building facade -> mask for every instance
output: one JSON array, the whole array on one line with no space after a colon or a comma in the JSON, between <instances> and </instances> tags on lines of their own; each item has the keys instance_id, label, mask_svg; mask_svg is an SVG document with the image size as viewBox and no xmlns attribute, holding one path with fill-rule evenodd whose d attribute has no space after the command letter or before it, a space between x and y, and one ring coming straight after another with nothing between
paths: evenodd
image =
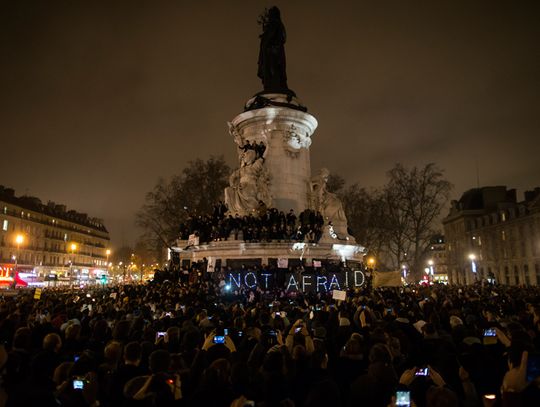
<instances>
[{"instance_id":1,"label":"building facade","mask_svg":"<svg viewBox=\"0 0 540 407\"><path fill-rule=\"evenodd\" d=\"M469 284L482 280L511 285L540 285L540 188L525 192L524 200L517 202L515 189L508 190L505 186L495 186L472 189L464 193L458 202L453 200L449 215L443 220L446 242L447 267L450 281L454 283Z\"/></svg>"},{"instance_id":2,"label":"building facade","mask_svg":"<svg viewBox=\"0 0 540 407\"><path fill-rule=\"evenodd\" d=\"M18 271L28 278L42 281L52 279L88 280L97 278L106 273L110 241L109 234L102 221L72 210L67 210L65 206L49 202L45 206L38 198L25 196L16 197L13 189L0 186L0 276L5 279L10 279L16 266Z\"/></svg>"}]
</instances>

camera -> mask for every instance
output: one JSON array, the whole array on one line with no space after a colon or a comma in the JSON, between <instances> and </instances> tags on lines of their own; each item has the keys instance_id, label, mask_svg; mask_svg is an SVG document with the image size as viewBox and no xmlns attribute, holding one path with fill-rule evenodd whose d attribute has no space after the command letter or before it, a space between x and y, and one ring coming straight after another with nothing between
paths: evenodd
<instances>
[{"instance_id":1,"label":"camera","mask_svg":"<svg viewBox=\"0 0 540 407\"><path fill-rule=\"evenodd\" d=\"M425 367L426 368L420 368L415 372L415 376L428 376L429 374L429 368Z\"/></svg>"},{"instance_id":2,"label":"camera","mask_svg":"<svg viewBox=\"0 0 540 407\"><path fill-rule=\"evenodd\" d=\"M484 336L487 337L494 337L496 336L496 332L495 328L484 329Z\"/></svg>"},{"instance_id":3,"label":"camera","mask_svg":"<svg viewBox=\"0 0 540 407\"><path fill-rule=\"evenodd\" d=\"M396 400L396 404L394 404L398 407L408 407L411 405L410 398L410 391L406 390L399 391L398 389L395 396Z\"/></svg>"},{"instance_id":4,"label":"camera","mask_svg":"<svg viewBox=\"0 0 540 407\"><path fill-rule=\"evenodd\" d=\"M72 385L74 390L83 390L86 382L87 381L83 378L79 377L75 377L72 381Z\"/></svg>"},{"instance_id":5,"label":"camera","mask_svg":"<svg viewBox=\"0 0 540 407\"><path fill-rule=\"evenodd\" d=\"M216 335L215 337L214 335L213 342L215 344L224 344L225 342L225 336L223 335Z\"/></svg>"}]
</instances>

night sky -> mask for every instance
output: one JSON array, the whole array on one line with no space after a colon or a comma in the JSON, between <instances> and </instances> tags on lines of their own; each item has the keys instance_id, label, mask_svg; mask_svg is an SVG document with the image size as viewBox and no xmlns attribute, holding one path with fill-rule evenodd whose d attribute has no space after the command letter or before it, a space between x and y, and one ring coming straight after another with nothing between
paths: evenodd
<instances>
[{"instance_id":1,"label":"night sky","mask_svg":"<svg viewBox=\"0 0 540 407\"><path fill-rule=\"evenodd\" d=\"M263 88L256 75L260 28L256 19L266 6L279 5L289 37L286 45L288 84L319 122L311 147L312 171L324 166L348 180L370 188L383 185L386 173L397 161L409 166L435 162L446 170L446 176L455 186L453 197L477 185L477 162L481 185L507 185L523 191L540 185L540 10L537 1L379 1L375 2L283 1L102 1L18 1L2 2L0 14L0 183L15 188L17 193L34 195L104 219L115 245L135 241L134 215L159 177L179 173L189 160L223 154L231 166L236 166L236 150L225 124L242 111L245 101Z\"/></svg>"}]
</instances>

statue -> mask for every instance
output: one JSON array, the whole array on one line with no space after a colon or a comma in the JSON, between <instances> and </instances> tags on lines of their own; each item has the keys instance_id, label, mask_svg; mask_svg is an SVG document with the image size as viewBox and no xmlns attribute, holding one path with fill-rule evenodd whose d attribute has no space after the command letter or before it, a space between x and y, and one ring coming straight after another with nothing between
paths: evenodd
<instances>
[{"instance_id":1,"label":"statue","mask_svg":"<svg viewBox=\"0 0 540 407\"><path fill-rule=\"evenodd\" d=\"M313 177L311 181L311 205L313 209L320 212L324 219L326 224L330 226L333 234L335 231L335 238L344 239L350 239L347 230L347 220L343 206L341 201L336 194L332 193L327 190L327 184L330 173L328 169L322 168L317 176Z\"/></svg>"},{"instance_id":2,"label":"statue","mask_svg":"<svg viewBox=\"0 0 540 407\"><path fill-rule=\"evenodd\" d=\"M257 158L255 150L246 150L242 155L241 166L230 175L229 182L230 186L225 189L225 202L230 214L246 215L259 207L260 202L264 203L267 207L271 205L271 198L268 187L269 181L269 175L262 158Z\"/></svg>"},{"instance_id":3,"label":"statue","mask_svg":"<svg viewBox=\"0 0 540 407\"><path fill-rule=\"evenodd\" d=\"M258 77L261 78L265 92L286 93L291 93L287 86L286 67L286 62L284 46L286 39L286 31L280 17L280 12L278 8L274 6L267 10L260 16L259 21L263 28L263 32L260 36L261 42L258 63Z\"/></svg>"}]
</instances>

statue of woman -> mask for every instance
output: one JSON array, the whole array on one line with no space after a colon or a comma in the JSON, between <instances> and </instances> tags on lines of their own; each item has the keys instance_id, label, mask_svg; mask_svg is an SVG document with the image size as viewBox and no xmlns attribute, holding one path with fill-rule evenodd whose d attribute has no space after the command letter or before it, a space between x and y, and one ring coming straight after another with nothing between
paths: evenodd
<instances>
[{"instance_id":1,"label":"statue of woman","mask_svg":"<svg viewBox=\"0 0 540 407\"><path fill-rule=\"evenodd\" d=\"M258 77L262 79L265 92L285 92L289 91L287 84L286 69L286 62L284 46L286 39L286 31L280 17L280 12L278 8L274 6L267 10L260 18L259 22L263 27L263 32L260 36L260 50L258 64Z\"/></svg>"},{"instance_id":2,"label":"statue of woman","mask_svg":"<svg viewBox=\"0 0 540 407\"><path fill-rule=\"evenodd\" d=\"M322 168L317 176L313 177L311 181L311 191L312 205L313 209L320 212L324 218L326 224L327 223L331 222L338 235L347 236L347 221L344 209L341 201L337 195L328 191L327 188L327 184L330 173L327 168Z\"/></svg>"}]
</instances>

